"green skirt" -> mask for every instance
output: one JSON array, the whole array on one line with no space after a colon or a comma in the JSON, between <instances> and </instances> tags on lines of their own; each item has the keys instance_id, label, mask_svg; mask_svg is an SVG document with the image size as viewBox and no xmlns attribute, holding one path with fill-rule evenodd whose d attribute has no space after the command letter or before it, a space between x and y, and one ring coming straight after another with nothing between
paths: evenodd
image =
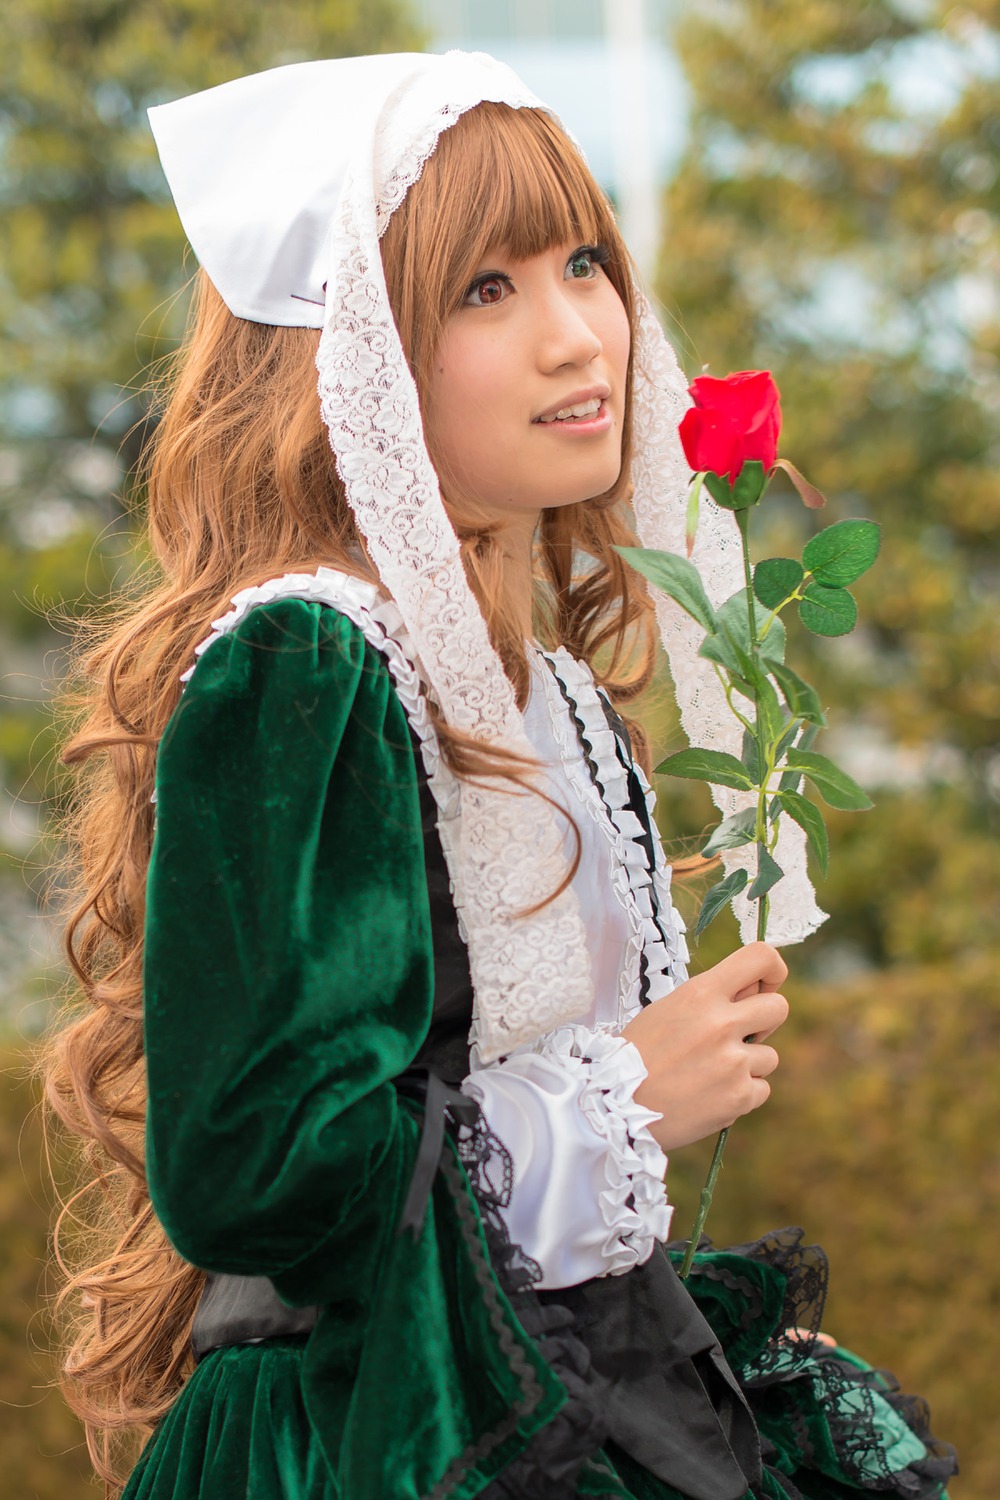
<instances>
[{"instance_id":1,"label":"green skirt","mask_svg":"<svg viewBox=\"0 0 1000 1500\"><path fill-rule=\"evenodd\" d=\"M945 1481L956 1470L952 1450L929 1435L926 1409L918 1399L901 1396L893 1380L844 1349L786 1335L793 1323L813 1328L825 1294L822 1253L802 1244L799 1231L782 1231L754 1245L718 1251L708 1246L698 1255L688 1287L720 1341L746 1395L760 1431L765 1465L761 1486L743 1500L853 1500L864 1494L946 1500ZM124 1492L123 1500L349 1500L333 1473L310 1420L302 1374L307 1338L289 1338L217 1349L201 1361L148 1444ZM577 1495L625 1500L689 1500L610 1443L587 1462L577 1482ZM483 1489L471 1475L447 1490L447 1500L469 1500ZM408 1486L384 1500L425 1500Z\"/></svg>"},{"instance_id":2,"label":"green skirt","mask_svg":"<svg viewBox=\"0 0 1000 1500\"><path fill-rule=\"evenodd\" d=\"M124 1491L123 1500L342 1500L342 1491L331 1474L307 1415L300 1378L306 1339L273 1339L260 1344L232 1346L214 1351L201 1362L146 1447ZM621 1500L684 1500L677 1492L644 1472L624 1454L599 1452L581 1477L578 1493L589 1496L613 1495Z\"/></svg>"}]
</instances>

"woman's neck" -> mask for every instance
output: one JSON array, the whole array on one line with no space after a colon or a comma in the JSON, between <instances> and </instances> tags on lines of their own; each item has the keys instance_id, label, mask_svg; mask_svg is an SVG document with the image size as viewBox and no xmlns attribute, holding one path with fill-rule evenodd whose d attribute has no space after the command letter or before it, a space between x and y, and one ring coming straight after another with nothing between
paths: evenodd
<instances>
[{"instance_id":1,"label":"woman's neck","mask_svg":"<svg viewBox=\"0 0 1000 1500\"><path fill-rule=\"evenodd\" d=\"M534 539L538 517L533 511L513 514L497 535L503 555L503 584L508 617L517 623L522 641L531 639L533 632L533 588L534 584L533 555Z\"/></svg>"}]
</instances>

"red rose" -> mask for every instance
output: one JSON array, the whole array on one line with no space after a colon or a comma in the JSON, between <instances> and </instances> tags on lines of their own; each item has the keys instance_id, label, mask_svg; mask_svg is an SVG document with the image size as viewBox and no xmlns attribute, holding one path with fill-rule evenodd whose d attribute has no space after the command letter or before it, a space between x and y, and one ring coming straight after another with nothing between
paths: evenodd
<instances>
[{"instance_id":1,"label":"red rose","mask_svg":"<svg viewBox=\"0 0 1000 1500\"><path fill-rule=\"evenodd\" d=\"M689 389L695 405L684 414L679 430L684 451L693 472L710 471L735 481L747 461L759 460L767 473L775 462L780 426L779 391L769 371L745 371L731 374L724 379L702 376L695 379Z\"/></svg>"}]
</instances>

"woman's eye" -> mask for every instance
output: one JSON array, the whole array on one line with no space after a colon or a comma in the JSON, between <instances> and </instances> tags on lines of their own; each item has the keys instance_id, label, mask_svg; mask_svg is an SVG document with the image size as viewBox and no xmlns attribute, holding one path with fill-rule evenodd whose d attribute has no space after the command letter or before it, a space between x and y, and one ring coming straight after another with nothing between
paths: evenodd
<instances>
[{"instance_id":1,"label":"woman's eye","mask_svg":"<svg viewBox=\"0 0 1000 1500\"><path fill-rule=\"evenodd\" d=\"M511 289L511 285L507 277L500 275L490 275L478 279L471 284L464 298L464 305L479 306L489 306L498 304L505 299Z\"/></svg>"},{"instance_id":2,"label":"woman's eye","mask_svg":"<svg viewBox=\"0 0 1000 1500\"><path fill-rule=\"evenodd\" d=\"M591 279L596 273L597 268L606 264L609 258L609 252L605 246L582 247L572 255L567 263L566 273L567 279Z\"/></svg>"}]
</instances>

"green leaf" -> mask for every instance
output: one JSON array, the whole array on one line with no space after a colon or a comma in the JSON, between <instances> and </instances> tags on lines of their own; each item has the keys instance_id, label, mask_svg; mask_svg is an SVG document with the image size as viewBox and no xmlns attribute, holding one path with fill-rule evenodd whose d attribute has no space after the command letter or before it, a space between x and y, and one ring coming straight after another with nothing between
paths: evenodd
<instances>
[{"instance_id":1,"label":"green leaf","mask_svg":"<svg viewBox=\"0 0 1000 1500\"><path fill-rule=\"evenodd\" d=\"M717 628L723 631L748 655L750 650L749 623L745 589L740 589L722 604L716 612ZM771 623L766 639L760 645L761 656L767 662L783 660L786 641L786 630L779 617ZM755 599L754 613L758 634L771 613Z\"/></svg>"},{"instance_id":2,"label":"green leaf","mask_svg":"<svg viewBox=\"0 0 1000 1500\"><path fill-rule=\"evenodd\" d=\"M745 888L749 877L746 869L737 869L707 892L698 916L694 936L699 936L709 924L732 898Z\"/></svg>"},{"instance_id":3,"label":"green leaf","mask_svg":"<svg viewBox=\"0 0 1000 1500\"><path fill-rule=\"evenodd\" d=\"M733 509L738 511L750 508L760 500L766 483L766 474L762 463L756 459L745 462L733 486Z\"/></svg>"},{"instance_id":4,"label":"green leaf","mask_svg":"<svg viewBox=\"0 0 1000 1500\"><path fill-rule=\"evenodd\" d=\"M748 900L758 900L767 894L784 876L784 872L763 844L759 844L757 852L758 862L757 875L747 893Z\"/></svg>"},{"instance_id":5,"label":"green leaf","mask_svg":"<svg viewBox=\"0 0 1000 1500\"><path fill-rule=\"evenodd\" d=\"M707 858L725 850L740 847L754 840L756 825L756 807L750 807L729 817L719 824L701 851L702 855Z\"/></svg>"},{"instance_id":6,"label":"green leaf","mask_svg":"<svg viewBox=\"0 0 1000 1500\"><path fill-rule=\"evenodd\" d=\"M757 669L748 655L724 634L709 634L699 648L699 655L724 667L733 685L748 698L752 698L754 689L751 683L759 683L764 680L763 673Z\"/></svg>"},{"instance_id":7,"label":"green leaf","mask_svg":"<svg viewBox=\"0 0 1000 1500\"><path fill-rule=\"evenodd\" d=\"M815 689L790 668L779 663L771 665L771 670L791 713L798 718L820 725L825 725L826 721L818 695Z\"/></svg>"},{"instance_id":8,"label":"green leaf","mask_svg":"<svg viewBox=\"0 0 1000 1500\"><path fill-rule=\"evenodd\" d=\"M852 595L843 587L830 587L811 581L804 587L802 600L799 604L799 616L804 627L815 635L832 637L850 633L857 621L857 605Z\"/></svg>"},{"instance_id":9,"label":"green leaf","mask_svg":"<svg viewBox=\"0 0 1000 1500\"><path fill-rule=\"evenodd\" d=\"M752 789L752 784L745 768L737 758L729 753L696 747L691 747L669 757L656 768L657 773L667 774L690 779L695 779L739 789Z\"/></svg>"},{"instance_id":10,"label":"green leaf","mask_svg":"<svg viewBox=\"0 0 1000 1500\"><path fill-rule=\"evenodd\" d=\"M656 587L673 599L709 633L716 629L715 614L705 592L698 570L690 561L676 554L648 549L622 547L617 549L622 557Z\"/></svg>"},{"instance_id":11,"label":"green leaf","mask_svg":"<svg viewBox=\"0 0 1000 1500\"><path fill-rule=\"evenodd\" d=\"M834 524L819 532L808 541L803 551L803 563L818 583L831 587L844 586L856 580L873 564L878 554L880 542L880 527L872 521L848 519Z\"/></svg>"},{"instance_id":12,"label":"green leaf","mask_svg":"<svg viewBox=\"0 0 1000 1500\"><path fill-rule=\"evenodd\" d=\"M798 750L803 751L810 750L815 742L819 732L820 726L814 723L806 723L798 740ZM800 772L784 772L779 782L779 790L797 792L801 784L802 776ZM787 746L785 752L787 757Z\"/></svg>"},{"instance_id":13,"label":"green leaf","mask_svg":"<svg viewBox=\"0 0 1000 1500\"><path fill-rule=\"evenodd\" d=\"M806 833L809 845L815 854L823 875L827 874L829 853L827 831L822 814L815 804L794 790L779 791L776 799L784 810Z\"/></svg>"},{"instance_id":14,"label":"green leaf","mask_svg":"<svg viewBox=\"0 0 1000 1500\"><path fill-rule=\"evenodd\" d=\"M754 570L753 579L754 591L758 600L769 610L778 608L795 592L805 575L800 563L791 558L772 558L759 562Z\"/></svg>"},{"instance_id":15,"label":"green leaf","mask_svg":"<svg viewBox=\"0 0 1000 1500\"><path fill-rule=\"evenodd\" d=\"M776 617L771 624L766 637L760 644L760 654L767 670L771 672L776 664L781 664L784 660L786 641L786 632L780 617Z\"/></svg>"},{"instance_id":16,"label":"green leaf","mask_svg":"<svg viewBox=\"0 0 1000 1500\"><path fill-rule=\"evenodd\" d=\"M778 740L785 732L786 716L770 679L764 678L757 690L757 720L766 745L770 745Z\"/></svg>"},{"instance_id":17,"label":"green leaf","mask_svg":"<svg viewBox=\"0 0 1000 1500\"><path fill-rule=\"evenodd\" d=\"M705 486L712 498L723 508L733 511L736 507L733 491L728 479L711 471L706 471L704 475Z\"/></svg>"},{"instance_id":18,"label":"green leaf","mask_svg":"<svg viewBox=\"0 0 1000 1500\"><path fill-rule=\"evenodd\" d=\"M739 675L741 670L740 662L736 652L728 638L716 632L708 634L699 649L699 656L715 662L724 667L732 674Z\"/></svg>"},{"instance_id":19,"label":"green leaf","mask_svg":"<svg viewBox=\"0 0 1000 1500\"><path fill-rule=\"evenodd\" d=\"M742 745L741 760L755 786L760 786L764 772L764 763L760 753L757 737L748 731L744 731Z\"/></svg>"},{"instance_id":20,"label":"green leaf","mask_svg":"<svg viewBox=\"0 0 1000 1500\"><path fill-rule=\"evenodd\" d=\"M865 810L873 806L872 801L858 784L845 772L823 755L796 747L789 750L786 760L789 769L799 771L813 783L829 806L842 810Z\"/></svg>"},{"instance_id":21,"label":"green leaf","mask_svg":"<svg viewBox=\"0 0 1000 1500\"><path fill-rule=\"evenodd\" d=\"M779 763L795 739L800 723L794 719L790 721L776 747L775 754L775 764Z\"/></svg>"}]
</instances>

